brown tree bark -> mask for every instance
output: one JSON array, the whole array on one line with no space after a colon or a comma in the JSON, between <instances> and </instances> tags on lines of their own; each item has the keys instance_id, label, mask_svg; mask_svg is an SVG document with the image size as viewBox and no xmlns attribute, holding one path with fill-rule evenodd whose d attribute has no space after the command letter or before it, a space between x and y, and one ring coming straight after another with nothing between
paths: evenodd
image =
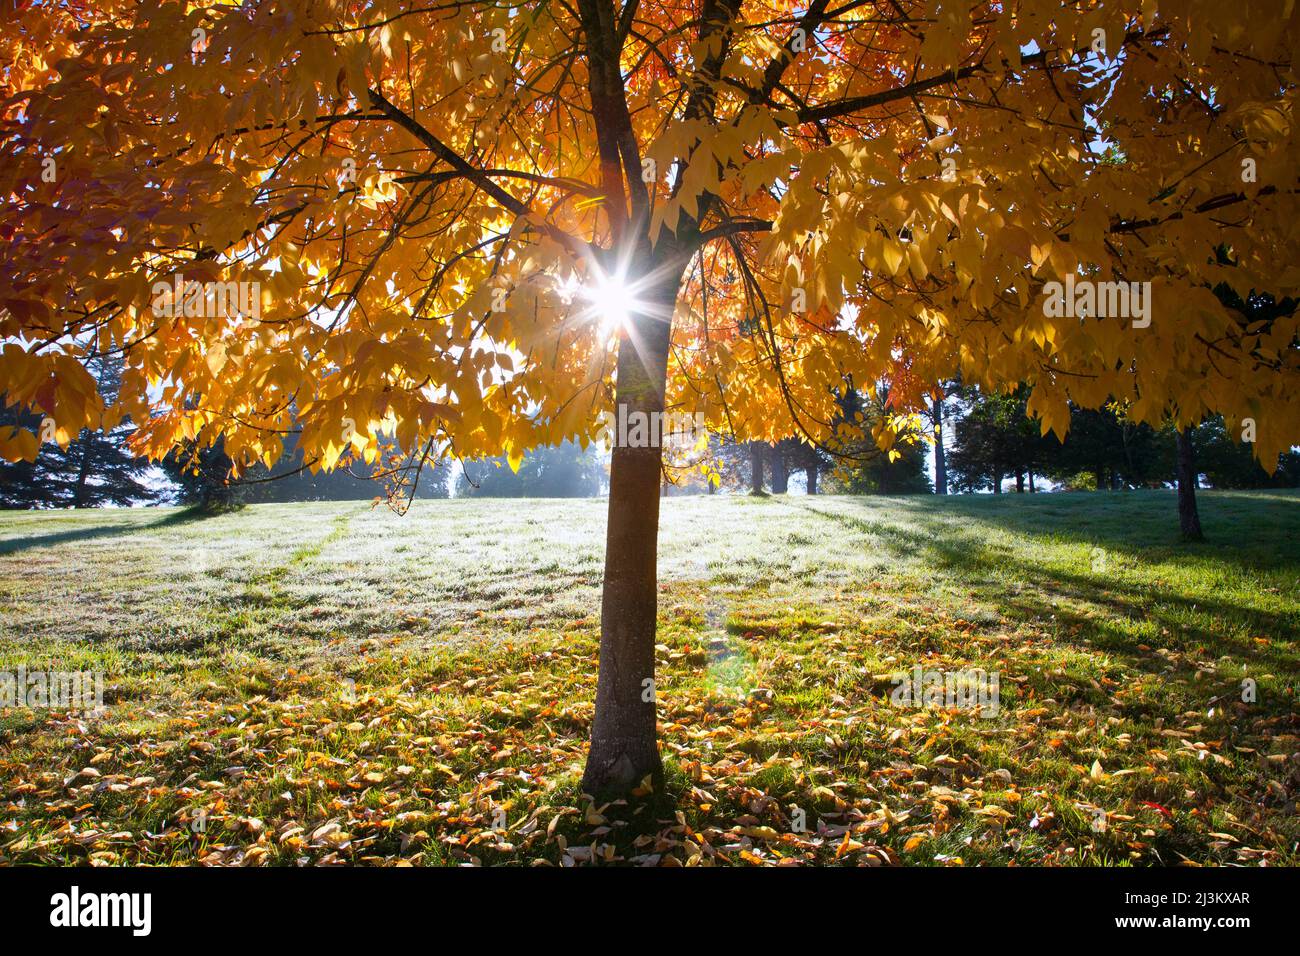
<instances>
[{"instance_id":1,"label":"brown tree bark","mask_svg":"<svg viewBox=\"0 0 1300 956\"><path fill-rule=\"evenodd\" d=\"M624 793L649 776L656 791L661 789L663 770L657 746L655 690L655 643L657 608L657 550L662 448L615 447L612 453L602 608L599 671L590 750L583 780L583 791L594 796ZM631 318L633 328L622 334L617 361L616 403L625 407L625 414L662 412L671 319L681 272L659 256L663 278L641 296L648 310Z\"/></svg>"},{"instance_id":2,"label":"brown tree bark","mask_svg":"<svg viewBox=\"0 0 1300 956\"><path fill-rule=\"evenodd\" d=\"M764 474L763 451L762 443L750 441L749 446L751 458L751 494L757 495L763 493Z\"/></svg>"},{"instance_id":3,"label":"brown tree bark","mask_svg":"<svg viewBox=\"0 0 1300 956\"><path fill-rule=\"evenodd\" d=\"M789 475L786 454L787 450L782 446L786 443L782 442L770 450L771 466L771 487L774 494L787 494Z\"/></svg>"},{"instance_id":4,"label":"brown tree bark","mask_svg":"<svg viewBox=\"0 0 1300 956\"><path fill-rule=\"evenodd\" d=\"M1182 538L1191 541L1202 541L1203 537L1195 495L1197 480L1194 451L1188 430L1180 428L1177 432L1177 475L1179 519Z\"/></svg>"},{"instance_id":5,"label":"brown tree bark","mask_svg":"<svg viewBox=\"0 0 1300 956\"><path fill-rule=\"evenodd\" d=\"M657 601L656 561L662 448L615 448L612 455L601 621L600 662L590 748L582 789L593 796L624 794L648 776L656 790L662 790L663 774L657 743L654 666ZM682 275L701 238L694 220L679 221L675 236L660 235L655 246L649 240L651 194L642 180L641 156L626 99L621 68L622 45L632 27L635 3L622 8L595 0L577 0L587 58L593 124L597 135L604 203L616 260L635 264L625 281L639 285L636 296L644 304L620 336L615 401L628 412L662 412L672 317ZM729 22L739 12L740 0L708 0L702 9L698 37L712 46L696 65L698 81L685 105L685 119L710 118L715 104L714 82L720 77L731 36ZM705 196L697 213L701 220L712 199Z\"/></svg>"}]
</instances>

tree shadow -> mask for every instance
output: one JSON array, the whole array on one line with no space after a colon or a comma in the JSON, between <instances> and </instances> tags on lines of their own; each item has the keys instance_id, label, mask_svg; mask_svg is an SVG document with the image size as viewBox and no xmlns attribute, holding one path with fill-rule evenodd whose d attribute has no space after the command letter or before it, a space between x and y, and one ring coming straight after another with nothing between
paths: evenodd
<instances>
[{"instance_id":1,"label":"tree shadow","mask_svg":"<svg viewBox=\"0 0 1300 956\"><path fill-rule=\"evenodd\" d=\"M1244 661L1272 655L1283 666L1296 671L1295 642L1300 630L1296 611L1273 611L1251 604L1181 594L1171 588L1152 593L1150 583L1132 582L1106 570L1072 571L1057 565L1036 564L1008 551L989 546L984 528L996 525L1023 537L1062 539L1081 545L1104 545L1112 558L1140 562L1177 560L1182 555L1203 557L1210 553L1227 568L1243 570L1253 566L1286 567L1298 564L1280 548L1269 560L1236 544L1181 546L1142 532L1123 535L1122 526L1094 534L1092 527L1071 530L1053 520L1050 531L1035 532L1019 509L1008 515L1007 509L951 508L962 524L955 526L931 508L904 507L901 517L896 510L883 520L869 511L859 515L802 504L801 508L859 534L868 534L888 551L903 558L923 556L927 567L958 572L973 587L989 587L988 601L1007 619L1024 624L1056 619L1054 640L1064 646L1102 648L1123 658L1135 669L1159 674L1169 662L1116 638L1106 617L1060 606L1067 602L1104 609L1119 618L1148 621L1177 638L1184 649L1200 645L1218 656L1227 654ZM1190 623L1186 617L1192 613L1245 624L1254 633L1264 632L1277 639L1267 653L1249 639ZM1023 589L1006 595L1005 577L1012 577ZM1176 534L1176 512L1171 522L1170 535Z\"/></svg>"},{"instance_id":2,"label":"tree shadow","mask_svg":"<svg viewBox=\"0 0 1300 956\"><path fill-rule=\"evenodd\" d=\"M0 539L0 556L5 556L33 549L57 546L61 544L121 536L143 531L158 530L179 526L218 516L223 512L213 511L196 506L180 510L157 520L146 523L120 523L108 525L98 525L47 534Z\"/></svg>"}]
</instances>

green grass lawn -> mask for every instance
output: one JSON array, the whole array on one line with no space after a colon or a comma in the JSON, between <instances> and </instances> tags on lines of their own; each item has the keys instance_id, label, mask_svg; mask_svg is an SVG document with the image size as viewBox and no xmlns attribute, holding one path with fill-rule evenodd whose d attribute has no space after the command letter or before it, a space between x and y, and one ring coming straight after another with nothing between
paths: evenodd
<instances>
[{"instance_id":1,"label":"green grass lawn","mask_svg":"<svg viewBox=\"0 0 1300 956\"><path fill-rule=\"evenodd\" d=\"M1292 493L1201 493L1207 545L1179 544L1172 492L955 497L666 499L661 530L658 704L669 792L662 798L590 806L578 789L594 701L604 501L419 501L406 517L356 504L265 505L204 519L174 509L8 514L0 517L0 669L103 671L107 709L100 717L20 709L0 711L0 862L130 864L802 864L1297 864L1296 800L1300 771L1297 635L1300 631L1300 497ZM919 665L942 672L977 667L1000 674L1000 711L990 718L965 709L894 707L891 677ZM1243 679L1258 683L1255 703L1241 702Z\"/></svg>"}]
</instances>

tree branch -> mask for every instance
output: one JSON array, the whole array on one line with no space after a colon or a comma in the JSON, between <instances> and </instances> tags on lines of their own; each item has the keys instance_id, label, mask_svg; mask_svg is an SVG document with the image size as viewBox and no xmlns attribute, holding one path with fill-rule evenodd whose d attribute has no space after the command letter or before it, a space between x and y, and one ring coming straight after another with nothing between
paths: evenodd
<instances>
[{"instance_id":1,"label":"tree branch","mask_svg":"<svg viewBox=\"0 0 1300 956\"><path fill-rule=\"evenodd\" d=\"M405 129L451 167L494 199L506 209L549 235L566 248L575 258L584 259L593 255L594 251L590 245L538 217L529 206L506 191L494 182L486 172L473 166L416 120L384 97L378 90L372 88L367 91L372 104L400 126Z\"/></svg>"}]
</instances>

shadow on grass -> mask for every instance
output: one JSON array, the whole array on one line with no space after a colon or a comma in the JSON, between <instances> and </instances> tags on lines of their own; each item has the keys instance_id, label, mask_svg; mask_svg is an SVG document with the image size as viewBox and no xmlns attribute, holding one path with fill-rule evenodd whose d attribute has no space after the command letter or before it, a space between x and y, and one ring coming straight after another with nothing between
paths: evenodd
<instances>
[{"instance_id":1,"label":"shadow on grass","mask_svg":"<svg viewBox=\"0 0 1300 956\"><path fill-rule=\"evenodd\" d=\"M48 534L11 538L0 540L0 557L37 548L51 547L67 543L114 537L145 531L160 530L185 525L230 513L231 509L206 509L200 506L192 506L177 511L157 520L142 524L122 523L107 525L98 525Z\"/></svg>"},{"instance_id":2,"label":"shadow on grass","mask_svg":"<svg viewBox=\"0 0 1300 956\"><path fill-rule=\"evenodd\" d=\"M954 571L979 588L1006 618L1022 623L1058 622L1054 638L1059 644L1093 647L1121 657L1136 670L1158 674L1166 671L1169 662L1115 633L1112 619L1059 606L1059 602L1072 602L1104 609L1119 618L1151 622L1186 651L1201 646L1216 657L1230 655L1239 661L1272 662L1294 674L1300 671L1295 645L1300 633L1300 612L1268 610L1242 601L1216 600L1203 594L1189 597L1149 582L1129 581L1103 570L1087 573L1025 560L1011 551L988 547L985 527L997 526L1029 539L1050 537L1033 531L1033 511L1061 510L1045 502L1035 508L1017 502L998 507L999 503L957 504L945 514L931 507L891 510L891 521L799 503L799 507L856 533L868 534L896 556L923 557L926 567ZM1229 570L1300 567L1284 545L1274 548L1261 539L1288 534L1288 521L1277 520L1244 543L1229 521L1221 521L1219 544L1172 545L1177 533L1176 512L1171 512L1166 530L1163 513L1144 523L1132 512L1145 501L1120 498L1105 502L1115 514L1070 529L1054 519L1050 538L1103 547L1127 561L1181 563L1212 558ZM1267 647L1229 632L1235 623L1245 632L1269 634L1275 640ZM1200 626L1187 620L1193 614L1211 618L1221 627ZM1008 592L1006 579L1012 580L1021 587Z\"/></svg>"}]
</instances>

